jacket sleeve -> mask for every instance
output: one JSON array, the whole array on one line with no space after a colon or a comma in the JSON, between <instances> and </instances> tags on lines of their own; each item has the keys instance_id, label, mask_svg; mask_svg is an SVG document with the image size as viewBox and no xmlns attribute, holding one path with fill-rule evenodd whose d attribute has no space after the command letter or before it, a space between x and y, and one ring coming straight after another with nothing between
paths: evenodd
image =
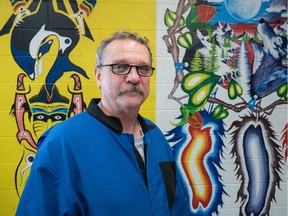
<instances>
[{"instance_id":1,"label":"jacket sleeve","mask_svg":"<svg viewBox=\"0 0 288 216\"><path fill-rule=\"evenodd\" d=\"M69 196L69 204L67 197L68 195L65 190L69 189L68 184L63 184L64 180L59 178L59 172L64 173L65 169L63 171L63 165L60 159L63 155L63 151L60 146L60 141L46 136L51 132L51 127L42 135L38 141L38 150L24 189L17 207L16 216L34 216L64 215L73 215L68 212L71 211L70 201L71 201Z\"/></svg>"},{"instance_id":2,"label":"jacket sleeve","mask_svg":"<svg viewBox=\"0 0 288 216\"><path fill-rule=\"evenodd\" d=\"M63 213L68 211L69 209L68 203L67 203L63 193L60 191L59 182L57 176L50 170L36 157L34 162L29 176L26 185L24 189L17 209L16 216L23 216L27 215L32 216L36 216L43 215L41 216L50 215L64 215Z\"/></svg>"}]
</instances>

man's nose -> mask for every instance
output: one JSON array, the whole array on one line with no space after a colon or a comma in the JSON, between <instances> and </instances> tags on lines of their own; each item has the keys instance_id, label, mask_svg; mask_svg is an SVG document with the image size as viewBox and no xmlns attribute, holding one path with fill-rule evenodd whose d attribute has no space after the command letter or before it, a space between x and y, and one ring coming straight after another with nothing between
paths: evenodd
<instances>
[{"instance_id":1,"label":"man's nose","mask_svg":"<svg viewBox=\"0 0 288 216\"><path fill-rule=\"evenodd\" d=\"M135 66L131 66L131 68L127 78L131 81L129 82L136 83L140 81L140 76L137 71L137 67Z\"/></svg>"}]
</instances>

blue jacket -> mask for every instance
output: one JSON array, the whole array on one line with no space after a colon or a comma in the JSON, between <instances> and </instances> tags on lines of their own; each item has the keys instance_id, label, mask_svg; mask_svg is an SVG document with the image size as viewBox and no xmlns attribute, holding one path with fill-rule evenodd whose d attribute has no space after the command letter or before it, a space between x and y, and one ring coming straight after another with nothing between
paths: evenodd
<instances>
[{"instance_id":1,"label":"blue jacket","mask_svg":"<svg viewBox=\"0 0 288 216\"><path fill-rule=\"evenodd\" d=\"M146 161L145 166L139 154L135 151L133 134L122 134L122 125L118 118L106 116L98 106L98 100L93 99L89 105L87 111L79 114L49 129L42 136L39 140L37 154L24 190L19 203L16 215L21 216L36 216L79 215L112 216L163 216L176 215L183 216L188 215L187 200L182 189L179 174L172 153L171 148L160 130L155 124L148 120L138 116L143 131L146 155Z\"/></svg>"}]
</instances>

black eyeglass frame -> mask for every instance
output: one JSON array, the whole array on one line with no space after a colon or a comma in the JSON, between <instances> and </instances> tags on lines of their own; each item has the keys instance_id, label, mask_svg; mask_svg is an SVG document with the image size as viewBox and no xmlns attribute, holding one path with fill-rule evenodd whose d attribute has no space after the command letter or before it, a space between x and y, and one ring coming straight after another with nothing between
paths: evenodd
<instances>
[{"instance_id":1,"label":"black eyeglass frame","mask_svg":"<svg viewBox=\"0 0 288 216\"><path fill-rule=\"evenodd\" d=\"M152 76L155 69L154 67L145 65L137 65L121 64L103 64L105 65L96 66L100 68L102 67L109 66L112 68L112 72L117 75L126 75L130 73L132 67L135 67L138 75L144 77L150 77ZM130 68L126 71L128 72L122 73L118 73L113 70L115 70L115 66L127 66ZM139 73L139 67L145 67L151 69L151 73L150 75L146 75Z\"/></svg>"}]
</instances>

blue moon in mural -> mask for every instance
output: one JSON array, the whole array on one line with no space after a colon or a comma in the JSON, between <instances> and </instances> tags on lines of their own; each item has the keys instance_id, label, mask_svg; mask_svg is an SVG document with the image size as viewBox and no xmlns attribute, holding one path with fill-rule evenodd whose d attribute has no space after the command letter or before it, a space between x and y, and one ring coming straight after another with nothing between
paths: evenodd
<instances>
[{"instance_id":1,"label":"blue moon in mural","mask_svg":"<svg viewBox=\"0 0 288 216\"><path fill-rule=\"evenodd\" d=\"M228 12L234 17L241 20L247 20L252 18L255 16L256 16L260 9L262 0L225 0L225 5Z\"/></svg>"}]
</instances>

